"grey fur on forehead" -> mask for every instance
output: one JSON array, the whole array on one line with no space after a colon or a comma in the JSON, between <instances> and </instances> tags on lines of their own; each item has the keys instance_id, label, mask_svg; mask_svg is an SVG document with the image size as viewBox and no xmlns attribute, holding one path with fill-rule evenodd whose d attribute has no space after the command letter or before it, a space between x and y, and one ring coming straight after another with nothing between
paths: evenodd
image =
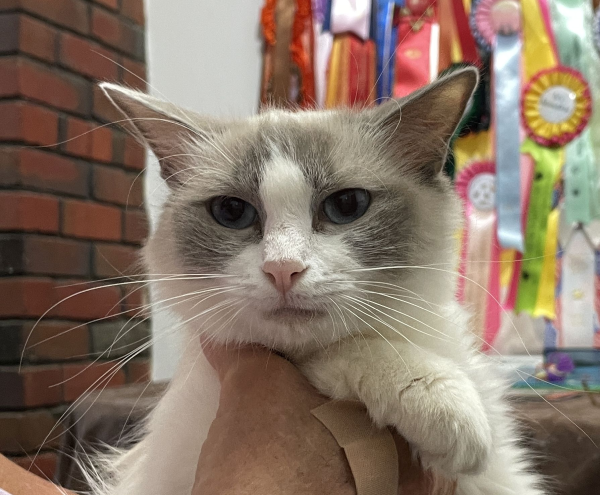
<instances>
[{"instance_id":1,"label":"grey fur on forehead","mask_svg":"<svg viewBox=\"0 0 600 495\"><path fill-rule=\"evenodd\" d=\"M391 159L385 149L385 135L378 136L369 125L369 118L361 119L354 111L303 112L295 113L272 111L230 126L224 133L213 136L212 141L203 146L203 153L209 155L210 164L218 163L225 175L219 175L223 179L219 186L230 194L237 194L246 199L256 198L266 165L275 153L285 157L299 167L316 194L320 195L347 187L381 188L391 181L401 181L406 179L401 172L402 162L398 157ZM231 161L223 158L219 150L225 150ZM201 169L207 165L200 159L197 167ZM417 174L413 174L416 180L420 180ZM206 181L198 179L206 186Z\"/></svg>"}]
</instances>

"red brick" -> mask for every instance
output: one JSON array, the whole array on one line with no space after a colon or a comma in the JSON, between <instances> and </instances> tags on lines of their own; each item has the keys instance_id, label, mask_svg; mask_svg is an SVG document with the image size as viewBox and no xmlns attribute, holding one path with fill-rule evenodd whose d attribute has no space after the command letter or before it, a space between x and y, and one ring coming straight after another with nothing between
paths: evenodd
<instances>
[{"instance_id":1,"label":"red brick","mask_svg":"<svg viewBox=\"0 0 600 495\"><path fill-rule=\"evenodd\" d=\"M0 452L18 454L25 452L36 452L40 447L51 448L57 448L59 443L57 436L59 436L63 429L61 426L57 427L57 419L49 410L36 410L38 411L0 412Z\"/></svg>"},{"instance_id":2,"label":"red brick","mask_svg":"<svg viewBox=\"0 0 600 495\"><path fill-rule=\"evenodd\" d=\"M0 185L5 186L12 186L17 185L20 183L18 167L19 167L19 160L17 151L14 147L2 146L0 149Z\"/></svg>"},{"instance_id":3,"label":"red brick","mask_svg":"<svg viewBox=\"0 0 600 495\"><path fill-rule=\"evenodd\" d=\"M96 244L94 248L94 274L100 278L104 278L135 274L138 260L139 262L139 250L133 247L110 244Z\"/></svg>"},{"instance_id":4,"label":"red brick","mask_svg":"<svg viewBox=\"0 0 600 495\"><path fill-rule=\"evenodd\" d=\"M124 68L122 82L126 85L136 89L145 90L147 89L146 72L146 67L144 63L139 62L126 58L123 60L123 66Z\"/></svg>"},{"instance_id":5,"label":"red brick","mask_svg":"<svg viewBox=\"0 0 600 495\"><path fill-rule=\"evenodd\" d=\"M107 123L121 121L124 117L114 106L108 99L98 86L94 86L93 91L93 116L99 120Z\"/></svg>"},{"instance_id":6,"label":"red brick","mask_svg":"<svg viewBox=\"0 0 600 495\"><path fill-rule=\"evenodd\" d=\"M0 231L23 231L53 233L58 232L59 222L59 204L56 198L35 193L25 192L20 192L0 191Z\"/></svg>"},{"instance_id":7,"label":"red brick","mask_svg":"<svg viewBox=\"0 0 600 495\"><path fill-rule=\"evenodd\" d=\"M56 53L57 30L45 23L27 16L21 15L20 18L19 47L21 51L33 56L49 62L55 62Z\"/></svg>"},{"instance_id":8,"label":"red brick","mask_svg":"<svg viewBox=\"0 0 600 495\"><path fill-rule=\"evenodd\" d=\"M150 362L147 360L132 360L126 365L127 371L127 383L142 383L150 381L150 375L151 371L150 366Z\"/></svg>"},{"instance_id":9,"label":"red brick","mask_svg":"<svg viewBox=\"0 0 600 495\"><path fill-rule=\"evenodd\" d=\"M53 295L56 306L47 316L52 317L77 320L88 322L93 320L117 315L121 311L120 306L122 297L119 287L113 286L107 286L90 283L82 283L78 281L66 282L56 282Z\"/></svg>"},{"instance_id":10,"label":"red brick","mask_svg":"<svg viewBox=\"0 0 600 495\"><path fill-rule=\"evenodd\" d=\"M86 158L91 158L92 150L92 132L94 128L92 123L80 119L68 117L66 124L66 133L63 144L64 152Z\"/></svg>"},{"instance_id":11,"label":"red brick","mask_svg":"<svg viewBox=\"0 0 600 495\"><path fill-rule=\"evenodd\" d=\"M130 173L118 168L102 166L94 166L94 173L93 187L95 198L100 200L130 207L140 207L143 202L143 176L134 173Z\"/></svg>"},{"instance_id":12,"label":"red brick","mask_svg":"<svg viewBox=\"0 0 600 495\"><path fill-rule=\"evenodd\" d=\"M143 31L139 28L132 25L116 15L98 7L93 7L92 12L92 33L95 38L118 50L129 54L137 58L144 58L144 46Z\"/></svg>"},{"instance_id":13,"label":"red brick","mask_svg":"<svg viewBox=\"0 0 600 495\"><path fill-rule=\"evenodd\" d=\"M26 102L14 102L0 102L0 140L9 141L23 141L30 144L48 146L57 144L58 134L58 115L51 110Z\"/></svg>"},{"instance_id":14,"label":"red brick","mask_svg":"<svg viewBox=\"0 0 600 495\"><path fill-rule=\"evenodd\" d=\"M0 14L0 53L24 53L48 62L54 62L55 58L55 51L57 35L57 31L46 23L35 19L27 15L20 13L9 13L5 14Z\"/></svg>"},{"instance_id":15,"label":"red brick","mask_svg":"<svg viewBox=\"0 0 600 495\"><path fill-rule=\"evenodd\" d=\"M64 72L49 68L41 64L19 57L11 57L0 61L0 72L7 75L0 84L0 96L18 96L44 103L57 108L84 114L89 113L88 90L88 82L83 79Z\"/></svg>"},{"instance_id":16,"label":"red brick","mask_svg":"<svg viewBox=\"0 0 600 495\"><path fill-rule=\"evenodd\" d=\"M104 162L111 162L112 158L113 150L112 146L113 142L113 137L112 130L107 127L98 126L94 128L91 134L92 140L91 158L94 160Z\"/></svg>"},{"instance_id":17,"label":"red brick","mask_svg":"<svg viewBox=\"0 0 600 495\"><path fill-rule=\"evenodd\" d=\"M16 58L10 57L12 58L6 58L0 59L0 74L3 74L0 78L0 96L5 97L11 97L18 96L20 91L19 90L20 74L16 62Z\"/></svg>"},{"instance_id":18,"label":"red brick","mask_svg":"<svg viewBox=\"0 0 600 495\"><path fill-rule=\"evenodd\" d=\"M89 31L89 18L88 9L85 1L81 0L54 0L50 1L46 0L18 0L13 1L24 10L45 18L57 24L74 30L86 35Z\"/></svg>"},{"instance_id":19,"label":"red brick","mask_svg":"<svg viewBox=\"0 0 600 495\"><path fill-rule=\"evenodd\" d=\"M92 33L94 37L118 49L123 48L120 46L122 33L121 25L122 21L115 15L101 8L96 7L92 7Z\"/></svg>"},{"instance_id":20,"label":"red brick","mask_svg":"<svg viewBox=\"0 0 600 495\"><path fill-rule=\"evenodd\" d=\"M85 202L73 200L65 200L63 207L63 233L70 236L82 238L118 241L121 237L121 211L117 208L89 202Z\"/></svg>"},{"instance_id":21,"label":"red brick","mask_svg":"<svg viewBox=\"0 0 600 495\"><path fill-rule=\"evenodd\" d=\"M3 392L0 396L0 408L30 408L57 404L62 402L63 394L61 383L63 376L61 365L48 365L46 366L24 366L19 370L19 366L5 367L0 367L0 388Z\"/></svg>"},{"instance_id":22,"label":"red brick","mask_svg":"<svg viewBox=\"0 0 600 495\"><path fill-rule=\"evenodd\" d=\"M127 311L126 315L132 317L137 317L144 318L150 315L145 306L148 300L147 289L142 285L132 284L124 288L126 295L123 304L123 311Z\"/></svg>"},{"instance_id":23,"label":"red brick","mask_svg":"<svg viewBox=\"0 0 600 495\"><path fill-rule=\"evenodd\" d=\"M119 56L95 43L68 33L62 33L60 40L60 50L59 55L61 63L67 67L75 71L93 78L107 80L117 80L121 61Z\"/></svg>"},{"instance_id":24,"label":"red brick","mask_svg":"<svg viewBox=\"0 0 600 495\"><path fill-rule=\"evenodd\" d=\"M89 275L91 255L91 248L89 243L53 237L26 235L24 239L25 272L29 274L44 275L85 276Z\"/></svg>"},{"instance_id":25,"label":"red brick","mask_svg":"<svg viewBox=\"0 0 600 495\"><path fill-rule=\"evenodd\" d=\"M145 149L131 136L126 136L125 146L124 165L128 168L139 170L144 169L145 165L146 153Z\"/></svg>"},{"instance_id":26,"label":"red brick","mask_svg":"<svg viewBox=\"0 0 600 495\"><path fill-rule=\"evenodd\" d=\"M20 64L20 87L21 95L30 99L38 101L60 109L85 114L89 112L87 97L89 90L88 84L84 79L59 71L50 69L39 64L22 60Z\"/></svg>"},{"instance_id":27,"label":"red brick","mask_svg":"<svg viewBox=\"0 0 600 495\"><path fill-rule=\"evenodd\" d=\"M113 10L118 10L118 0L92 0L95 2Z\"/></svg>"},{"instance_id":28,"label":"red brick","mask_svg":"<svg viewBox=\"0 0 600 495\"><path fill-rule=\"evenodd\" d=\"M111 162L113 150L112 148L113 140L112 130L107 127L99 126L83 120L69 117L67 120L64 150L68 153L85 158L91 159L96 161Z\"/></svg>"},{"instance_id":29,"label":"red brick","mask_svg":"<svg viewBox=\"0 0 600 495\"><path fill-rule=\"evenodd\" d=\"M22 343L28 343L22 354L26 362L54 362L75 359L85 359L89 353L90 346L89 331L88 326L74 323L43 321L36 324L26 324L22 331Z\"/></svg>"},{"instance_id":30,"label":"red brick","mask_svg":"<svg viewBox=\"0 0 600 495\"><path fill-rule=\"evenodd\" d=\"M140 25L144 25L145 20L144 13L144 4L143 0L122 0L121 13L126 17L130 19L136 23Z\"/></svg>"},{"instance_id":31,"label":"red brick","mask_svg":"<svg viewBox=\"0 0 600 495\"><path fill-rule=\"evenodd\" d=\"M23 148L18 151L18 171L19 183L24 186L61 193L83 196L87 195L89 187L89 179L90 165L55 154L29 148Z\"/></svg>"},{"instance_id":32,"label":"red brick","mask_svg":"<svg viewBox=\"0 0 600 495\"><path fill-rule=\"evenodd\" d=\"M127 242L134 243L139 245L145 240L148 234L148 225L146 216L144 210L128 210L124 212L124 228L123 239Z\"/></svg>"},{"instance_id":33,"label":"red brick","mask_svg":"<svg viewBox=\"0 0 600 495\"><path fill-rule=\"evenodd\" d=\"M23 317L40 317L51 307L54 301L54 284L51 279L22 277L14 278L6 277L0 279L0 318Z\"/></svg>"},{"instance_id":34,"label":"red brick","mask_svg":"<svg viewBox=\"0 0 600 495\"><path fill-rule=\"evenodd\" d=\"M12 457L11 460L21 467L46 480L53 480L55 475L58 462L58 454L54 452L44 452L31 457Z\"/></svg>"},{"instance_id":35,"label":"red brick","mask_svg":"<svg viewBox=\"0 0 600 495\"><path fill-rule=\"evenodd\" d=\"M16 13L0 13L0 53L4 54L17 52L19 48L19 15ZM6 9L10 9L10 6L6 6L0 1L0 11L2 7ZM5 3L11 0L4 0Z\"/></svg>"},{"instance_id":36,"label":"red brick","mask_svg":"<svg viewBox=\"0 0 600 495\"><path fill-rule=\"evenodd\" d=\"M118 369L118 365L112 362L98 363L78 364L74 364L64 365L64 396L66 401L70 402L76 400L83 394L96 389L100 389L122 385L125 383L125 374L122 369Z\"/></svg>"}]
</instances>

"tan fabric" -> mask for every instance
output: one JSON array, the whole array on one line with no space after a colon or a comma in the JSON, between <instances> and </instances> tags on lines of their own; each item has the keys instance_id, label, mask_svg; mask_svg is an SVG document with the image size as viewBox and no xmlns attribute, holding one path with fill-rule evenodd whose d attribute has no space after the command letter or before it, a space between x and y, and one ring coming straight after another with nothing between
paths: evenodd
<instances>
[{"instance_id":1,"label":"tan fabric","mask_svg":"<svg viewBox=\"0 0 600 495\"><path fill-rule=\"evenodd\" d=\"M326 426L345 453L354 477L357 495L397 495L399 482L398 454L394 440L388 428L379 429L374 426L363 405L355 401L330 401L310 412Z\"/></svg>"},{"instance_id":2,"label":"tan fabric","mask_svg":"<svg viewBox=\"0 0 600 495\"><path fill-rule=\"evenodd\" d=\"M295 4L294 0L278 0L276 5L275 12L276 31L273 61L272 92L273 105L286 107L288 103L288 93L290 86L290 70L291 60L290 49L295 9Z\"/></svg>"}]
</instances>

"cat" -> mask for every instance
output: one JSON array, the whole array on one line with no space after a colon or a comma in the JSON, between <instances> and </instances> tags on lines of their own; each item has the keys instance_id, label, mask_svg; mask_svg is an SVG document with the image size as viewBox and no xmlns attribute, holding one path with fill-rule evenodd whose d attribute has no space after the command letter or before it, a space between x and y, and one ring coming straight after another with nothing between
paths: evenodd
<instances>
[{"instance_id":1,"label":"cat","mask_svg":"<svg viewBox=\"0 0 600 495\"><path fill-rule=\"evenodd\" d=\"M333 398L362 400L376 425L392 425L407 439L425 467L457 480L457 495L543 495L542 479L531 470L505 395L507 385L491 359L477 351L480 344L469 329L469 316L455 303L455 238L460 222L460 204L442 170L450 143L479 80L476 68L462 68L409 95L371 108L296 112L272 109L245 120L220 121L203 117L150 96L105 82L101 89L126 117L125 125L157 155L170 194L156 228L143 250L144 261L159 295L179 316L186 344L177 374L140 433L141 441L129 451L105 462L103 479L95 489L96 495L190 494L200 448L215 410L218 391L206 385L207 365L197 365L201 351L199 335L219 343L259 343L280 352L293 361L317 389Z\"/></svg>"}]
</instances>

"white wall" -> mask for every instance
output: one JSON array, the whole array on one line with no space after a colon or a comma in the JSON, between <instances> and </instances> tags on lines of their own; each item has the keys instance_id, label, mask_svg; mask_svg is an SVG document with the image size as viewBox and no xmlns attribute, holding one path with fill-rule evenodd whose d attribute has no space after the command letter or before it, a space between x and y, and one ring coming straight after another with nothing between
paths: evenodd
<instances>
[{"instance_id":1,"label":"white wall","mask_svg":"<svg viewBox=\"0 0 600 495\"><path fill-rule=\"evenodd\" d=\"M260 74L262 65L259 20L263 0L146 0L146 20L148 75L151 93L188 108L207 115L246 116L256 111L259 96ZM153 317L152 331L156 341L153 350L152 377L156 380L169 379L172 375L181 350L175 337L161 337L174 323L174 317L161 312ZM148 172L146 176L146 194L152 228L155 223L166 194L166 188L158 174L158 164L152 157L148 162Z\"/></svg>"}]
</instances>

